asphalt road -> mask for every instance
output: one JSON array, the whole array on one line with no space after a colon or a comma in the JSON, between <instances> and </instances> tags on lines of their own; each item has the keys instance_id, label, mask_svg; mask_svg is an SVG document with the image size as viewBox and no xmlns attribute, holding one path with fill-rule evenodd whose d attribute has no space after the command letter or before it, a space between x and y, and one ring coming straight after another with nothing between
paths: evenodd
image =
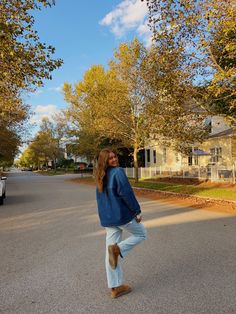
<instances>
[{"instance_id":1,"label":"asphalt road","mask_svg":"<svg viewBox=\"0 0 236 314\"><path fill-rule=\"evenodd\" d=\"M105 233L99 224L96 208L94 188L65 181L66 176L45 177L25 172L10 175L7 181L7 198L4 206L0 206L0 313L10 314L59 313L109 313L192 314L204 313L209 314L236 313L236 216L190 208L146 199L140 199L148 234L147 240L137 247L122 261L126 283L131 284L134 289L132 293L115 300L110 299L106 283L104 264Z\"/></svg>"}]
</instances>

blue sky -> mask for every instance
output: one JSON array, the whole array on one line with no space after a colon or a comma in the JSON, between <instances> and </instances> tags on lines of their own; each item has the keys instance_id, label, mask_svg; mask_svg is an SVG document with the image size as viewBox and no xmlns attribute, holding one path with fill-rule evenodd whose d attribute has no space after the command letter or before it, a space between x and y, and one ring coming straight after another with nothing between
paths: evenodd
<instances>
[{"instance_id":1,"label":"blue sky","mask_svg":"<svg viewBox=\"0 0 236 314\"><path fill-rule=\"evenodd\" d=\"M106 67L110 58L111 59L115 48L117 48L120 42L130 41L135 35L147 45L150 43L150 33L147 23L147 10L146 3L139 0L95 0L91 1L73 0L56 0L56 5L51 8L43 9L34 13L35 19L35 28L38 32L40 37L40 41L52 45L56 48L56 52L55 56L63 59L64 63L60 69L56 70L52 73L53 79L50 81L45 81L45 86L38 89L35 93L28 96L26 100L31 106L34 115L30 121L39 124L42 117L46 116L50 117L54 112L67 107L67 103L63 99L63 95L61 89L64 82L75 83L83 77L84 72L94 64L101 64ZM33 133L38 129L35 126Z\"/></svg>"}]
</instances>

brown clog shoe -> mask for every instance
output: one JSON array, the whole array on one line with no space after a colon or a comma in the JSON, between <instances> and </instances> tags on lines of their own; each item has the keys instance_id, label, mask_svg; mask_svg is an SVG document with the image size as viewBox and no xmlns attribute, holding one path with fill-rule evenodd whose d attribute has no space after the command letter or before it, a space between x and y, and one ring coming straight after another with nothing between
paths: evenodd
<instances>
[{"instance_id":1,"label":"brown clog shoe","mask_svg":"<svg viewBox=\"0 0 236 314\"><path fill-rule=\"evenodd\" d=\"M117 298L123 295L130 293L132 290L130 286L126 285L122 285L118 287L116 287L111 289L111 298Z\"/></svg>"},{"instance_id":2,"label":"brown clog shoe","mask_svg":"<svg viewBox=\"0 0 236 314\"><path fill-rule=\"evenodd\" d=\"M118 261L118 258L120 254L120 250L118 245L116 244L112 244L114 245L109 245L108 248L109 259L109 263L112 269L116 269Z\"/></svg>"}]
</instances>

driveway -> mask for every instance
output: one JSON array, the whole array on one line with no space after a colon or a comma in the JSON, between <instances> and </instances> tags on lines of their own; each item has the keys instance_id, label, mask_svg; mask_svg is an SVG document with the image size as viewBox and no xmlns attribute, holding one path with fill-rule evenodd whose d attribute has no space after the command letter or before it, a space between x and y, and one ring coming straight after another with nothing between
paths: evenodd
<instances>
[{"instance_id":1,"label":"driveway","mask_svg":"<svg viewBox=\"0 0 236 314\"><path fill-rule=\"evenodd\" d=\"M86 313L111 313L190 314L204 313L209 314L236 313L236 215L200 210L148 199L139 199L143 210L144 220L148 233L148 239L136 248L122 261L125 279L134 289L132 293L115 300L110 299L106 283L104 264L105 233L99 224L96 207L94 187L64 181L74 175L46 177L29 172L10 173L7 182L7 200L0 210L0 313L28 314L41 313Z\"/></svg>"}]
</instances>

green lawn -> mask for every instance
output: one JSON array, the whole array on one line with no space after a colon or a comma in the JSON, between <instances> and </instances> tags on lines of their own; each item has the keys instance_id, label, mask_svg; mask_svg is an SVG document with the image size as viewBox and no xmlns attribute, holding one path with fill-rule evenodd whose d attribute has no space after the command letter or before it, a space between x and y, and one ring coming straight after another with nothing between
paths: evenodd
<instances>
[{"instance_id":1,"label":"green lawn","mask_svg":"<svg viewBox=\"0 0 236 314\"><path fill-rule=\"evenodd\" d=\"M150 189L164 191L168 191L178 193L193 195L207 197L212 198L216 198L224 200L232 200L236 201L236 188L212 187L204 187L200 185L193 185L179 184L160 182L154 182L142 181L135 183L133 179L129 179L132 186L135 187L145 188ZM72 179L72 181L79 182L94 183L94 179L92 177L86 177L82 178Z\"/></svg>"},{"instance_id":2,"label":"green lawn","mask_svg":"<svg viewBox=\"0 0 236 314\"><path fill-rule=\"evenodd\" d=\"M167 191L192 195L201 196L226 200L235 200L236 202L236 188L213 187L201 187L201 185L197 186L193 185L184 185L171 183L157 182L153 182L141 181L137 183L136 183L131 179L130 181L133 187L138 187L152 189L156 190Z\"/></svg>"},{"instance_id":3,"label":"green lawn","mask_svg":"<svg viewBox=\"0 0 236 314\"><path fill-rule=\"evenodd\" d=\"M58 171L57 169L56 173L54 170L49 170L47 171L37 171L36 173L47 176L60 175L68 173L74 173L74 172L72 169L71 171L69 170L70 171L60 170Z\"/></svg>"}]
</instances>

